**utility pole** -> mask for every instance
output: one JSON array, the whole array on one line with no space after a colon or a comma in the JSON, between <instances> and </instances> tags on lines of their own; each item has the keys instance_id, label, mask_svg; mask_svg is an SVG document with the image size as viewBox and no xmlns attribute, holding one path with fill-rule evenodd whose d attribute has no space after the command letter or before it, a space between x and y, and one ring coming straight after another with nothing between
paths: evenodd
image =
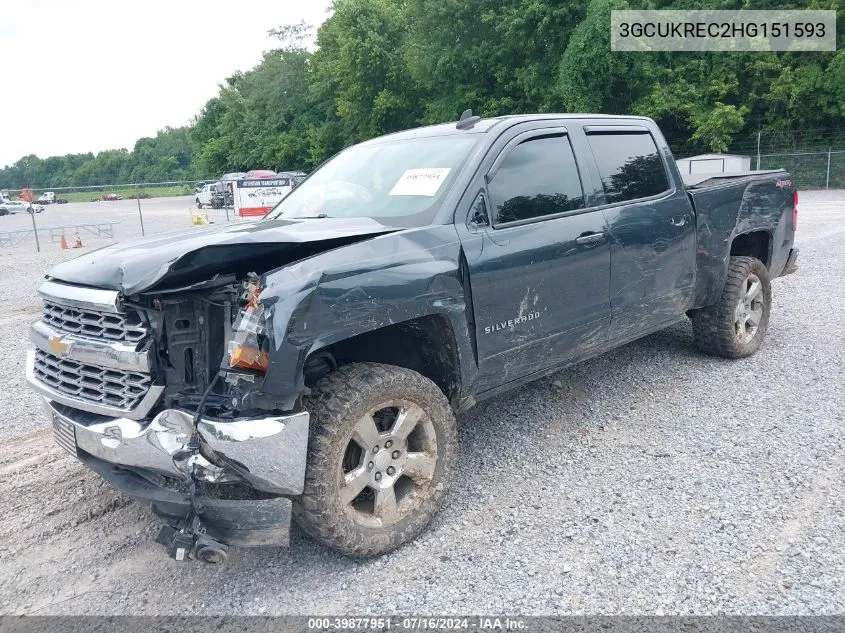
<instances>
[{"instance_id":1,"label":"utility pole","mask_svg":"<svg viewBox=\"0 0 845 633\"><path fill-rule=\"evenodd\" d=\"M38 236L36 223L35 218L35 213L33 208L31 198L29 204L29 213L31 217L33 227L33 231L36 243L37 252L40 253L40 244Z\"/></svg>"},{"instance_id":2,"label":"utility pole","mask_svg":"<svg viewBox=\"0 0 845 633\"><path fill-rule=\"evenodd\" d=\"M829 189L830 166L832 149L833 148L829 147L827 159L826 182L826 184L825 189Z\"/></svg>"},{"instance_id":3,"label":"utility pole","mask_svg":"<svg viewBox=\"0 0 845 633\"><path fill-rule=\"evenodd\" d=\"M145 232L142 212L141 207L140 199L140 195L139 193L136 199L138 208L140 223L142 234L142 236L145 236Z\"/></svg>"},{"instance_id":4,"label":"utility pole","mask_svg":"<svg viewBox=\"0 0 845 633\"><path fill-rule=\"evenodd\" d=\"M28 201L29 205L28 209L31 219L33 227L33 231L36 243L37 252L40 253L40 245L35 218L35 212L32 206L32 199L34 190L28 185L30 193ZM28 173L28 160L25 169L25 181L29 184Z\"/></svg>"}]
</instances>

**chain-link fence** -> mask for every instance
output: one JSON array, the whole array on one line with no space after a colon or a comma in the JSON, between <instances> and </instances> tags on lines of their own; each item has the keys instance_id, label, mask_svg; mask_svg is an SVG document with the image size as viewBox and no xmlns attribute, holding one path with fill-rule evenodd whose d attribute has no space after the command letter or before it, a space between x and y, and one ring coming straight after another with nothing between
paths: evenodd
<instances>
[{"instance_id":1,"label":"chain-link fence","mask_svg":"<svg viewBox=\"0 0 845 633\"><path fill-rule=\"evenodd\" d=\"M796 185L800 189L845 189L845 149L836 149L830 148L824 151L784 151L775 153L745 154L733 152L727 152L732 155L743 156L750 160L750 169L756 170L784 169L788 171ZM676 155L676 159L693 157L691 155Z\"/></svg>"},{"instance_id":2,"label":"chain-link fence","mask_svg":"<svg viewBox=\"0 0 845 633\"><path fill-rule=\"evenodd\" d=\"M762 154L758 157L752 157L752 165L759 169L773 169L782 168L787 170L799 189L845 189L845 150L830 150L826 152L795 152L775 154Z\"/></svg>"},{"instance_id":3,"label":"chain-link fence","mask_svg":"<svg viewBox=\"0 0 845 633\"><path fill-rule=\"evenodd\" d=\"M68 187L53 187L35 186L31 188L6 190L10 198L16 198L30 191L36 199L48 192L52 192L57 200L71 202L90 202L102 200L169 197L188 195L193 195L198 187L216 179L205 179L201 180L148 182L136 183L112 184L91 185Z\"/></svg>"},{"instance_id":4,"label":"chain-link fence","mask_svg":"<svg viewBox=\"0 0 845 633\"><path fill-rule=\"evenodd\" d=\"M210 213L196 209L197 189L206 181L178 181L9 190L0 190L0 249L11 249L43 251L101 246L109 243L199 224L242 221L229 208Z\"/></svg>"},{"instance_id":5,"label":"chain-link fence","mask_svg":"<svg viewBox=\"0 0 845 633\"><path fill-rule=\"evenodd\" d=\"M53 250L60 244L95 246L203 223L226 223L247 221L255 218L240 218L230 209L204 209L198 213L195 199L198 186L214 179L200 180L46 188L34 188L28 191L36 201L46 190L54 193L53 199L37 214L21 213L0 218L0 248L42 249ZM751 169L786 169L799 189L845 189L845 144L821 149L814 148L806 150L784 147L771 152L771 145L760 136L758 152L756 140L752 152L748 142L737 143L726 153L749 157ZM669 141L676 158L685 158L708 152L693 152L693 143L688 139ZM20 195L21 190L2 191L12 199Z\"/></svg>"},{"instance_id":6,"label":"chain-link fence","mask_svg":"<svg viewBox=\"0 0 845 633\"><path fill-rule=\"evenodd\" d=\"M719 153L749 157L751 169L787 169L800 189L845 189L845 127L819 129L763 131L733 139L728 145L726 151ZM676 158L685 158L712 153L699 142L689 137L674 137L668 136L667 140Z\"/></svg>"}]
</instances>

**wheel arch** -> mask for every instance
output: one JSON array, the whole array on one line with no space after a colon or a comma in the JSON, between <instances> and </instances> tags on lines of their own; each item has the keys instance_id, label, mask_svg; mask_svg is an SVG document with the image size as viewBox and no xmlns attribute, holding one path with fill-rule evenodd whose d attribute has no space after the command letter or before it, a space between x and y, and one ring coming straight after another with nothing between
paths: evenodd
<instances>
[{"instance_id":1,"label":"wheel arch","mask_svg":"<svg viewBox=\"0 0 845 633\"><path fill-rule=\"evenodd\" d=\"M734 236L730 248L729 256L750 256L759 259L769 269L772 257L772 235L770 231L766 230L753 230Z\"/></svg>"},{"instance_id":2,"label":"wheel arch","mask_svg":"<svg viewBox=\"0 0 845 633\"><path fill-rule=\"evenodd\" d=\"M343 339L321 348L312 350L305 361L306 373L305 379L306 385L312 384L334 366L358 362L374 362L406 368L417 372L434 382L455 408L461 395L461 367L457 339L450 319L442 314L435 313L388 325ZM318 358L331 359L324 363L315 363Z\"/></svg>"}]
</instances>

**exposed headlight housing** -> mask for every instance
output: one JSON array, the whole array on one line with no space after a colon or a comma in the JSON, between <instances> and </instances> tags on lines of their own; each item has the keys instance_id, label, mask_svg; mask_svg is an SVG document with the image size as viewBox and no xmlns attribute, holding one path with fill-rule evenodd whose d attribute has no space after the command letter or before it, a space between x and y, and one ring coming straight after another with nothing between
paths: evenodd
<instances>
[{"instance_id":1,"label":"exposed headlight housing","mask_svg":"<svg viewBox=\"0 0 845 633\"><path fill-rule=\"evenodd\" d=\"M253 279L247 283L243 297L246 303L235 322L233 326L233 336L229 343L229 366L233 368L265 372L269 366L268 340L266 334L266 318L264 308L259 299L260 289L257 279Z\"/></svg>"}]
</instances>

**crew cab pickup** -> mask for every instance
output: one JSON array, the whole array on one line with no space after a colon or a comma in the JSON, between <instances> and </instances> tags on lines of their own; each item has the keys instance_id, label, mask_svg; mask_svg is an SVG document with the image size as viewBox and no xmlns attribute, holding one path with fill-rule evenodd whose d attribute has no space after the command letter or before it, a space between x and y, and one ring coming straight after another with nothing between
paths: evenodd
<instances>
[{"instance_id":1,"label":"crew cab pickup","mask_svg":"<svg viewBox=\"0 0 845 633\"><path fill-rule=\"evenodd\" d=\"M188 229L104 248L54 267L40 289L45 309L30 331L34 346L27 363L28 382L44 398L59 444L125 494L141 500L166 521L158 537L174 558L222 562L229 546L285 545L292 517L313 538L348 555L378 555L418 536L438 510L453 477L458 453L456 415L485 399L689 318L702 351L728 358L748 357L762 344L770 317L772 279L796 270L797 195L789 174L782 171L719 175L686 188L664 138L651 119L623 116L541 114L481 119L468 112L458 122L396 133L351 147L320 167L258 222Z\"/></svg>"}]
</instances>

